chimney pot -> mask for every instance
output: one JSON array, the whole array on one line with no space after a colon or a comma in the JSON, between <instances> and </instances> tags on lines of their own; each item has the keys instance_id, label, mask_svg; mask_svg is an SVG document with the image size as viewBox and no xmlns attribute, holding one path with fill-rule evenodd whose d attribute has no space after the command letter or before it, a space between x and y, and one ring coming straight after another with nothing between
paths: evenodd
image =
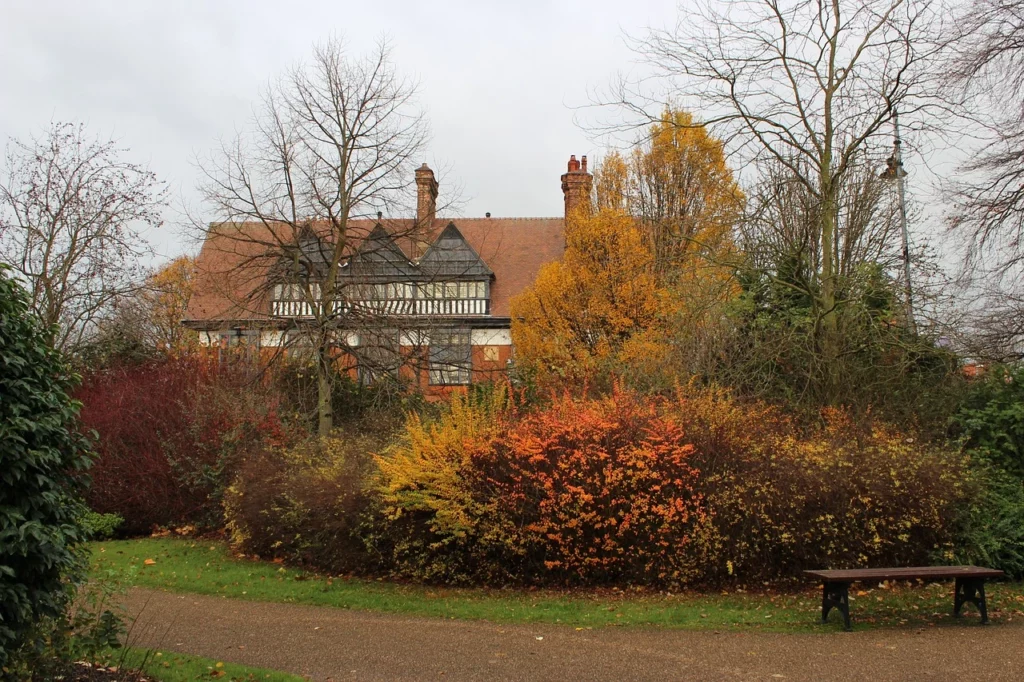
<instances>
[{"instance_id":1,"label":"chimney pot","mask_svg":"<svg viewBox=\"0 0 1024 682\"><path fill-rule=\"evenodd\" d=\"M587 157L588 156L584 155L581 158L581 162L582 170L585 174L587 171Z\"/></svg>"},{"instance_id":2,"label":"chimney pot","mask_svg":"<svg viewBox=\"0 0 1024 682\"><path fill-rule=\"evenodd\" d=\"M485 215L486 218L490 218L491 217L491 213L490 212L486 212Z\"/></svg>"},{"instance_id":3,"label":"chimney pot","mask_svg":"<svg viewBox=\"0 0 1024 682\"><path fill-rule=\"evenodd\" d=\"M379 222L382 218L382 213L383 212L379 211L377 213L377 219Z\"/></svg>"}]
</instances>

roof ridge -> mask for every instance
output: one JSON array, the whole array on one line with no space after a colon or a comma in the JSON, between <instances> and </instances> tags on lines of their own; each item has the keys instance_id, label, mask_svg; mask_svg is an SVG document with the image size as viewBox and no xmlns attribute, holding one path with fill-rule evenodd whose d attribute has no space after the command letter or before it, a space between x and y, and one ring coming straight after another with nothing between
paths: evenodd
<instances>
[{"instance_id":1,"label":"roof ridge","mask_svg":"<svg viewBox=\"0 0 1024 682\"><path fill-rule=\"evenodd\" d=\"M456 218L450 218L449 221L466 220L506 220L529 221L552 220L559 220L565 218L562 216L497 216L492 215L480 217L464 216Z\"/></svg>"}]
</instances>

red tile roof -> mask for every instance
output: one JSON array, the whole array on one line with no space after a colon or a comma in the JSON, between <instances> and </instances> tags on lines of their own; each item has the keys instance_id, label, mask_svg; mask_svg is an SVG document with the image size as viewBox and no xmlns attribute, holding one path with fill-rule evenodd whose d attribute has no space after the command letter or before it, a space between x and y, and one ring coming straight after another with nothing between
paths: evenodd
<instances>
[{"instance_id":1,"label":"red tile roof","mask_svg":"<svg viewBox=\"0 0 1024 682\"><path fill-rule=\"evenodd\" d=\"M261 223L216 224L211 227L198 257L194 294L189 304L187 321L195 325L204 322L269 319L269 314L263 284L279 250L275 248L280 241L275 230ZM499 317L510 316L510 300L533 282L543 264L560 259L564 251L564 218L490 218L435 219L428 235L418 239L410 237L413 220L382 221L391 234L402 235L396 240L411 261L421 256L429 242L451 221L495 274L491 290L491 315ZM353 250L373 228L377 221L359 220L349 222L348 232Z\"/></svg>"}]
</instances>

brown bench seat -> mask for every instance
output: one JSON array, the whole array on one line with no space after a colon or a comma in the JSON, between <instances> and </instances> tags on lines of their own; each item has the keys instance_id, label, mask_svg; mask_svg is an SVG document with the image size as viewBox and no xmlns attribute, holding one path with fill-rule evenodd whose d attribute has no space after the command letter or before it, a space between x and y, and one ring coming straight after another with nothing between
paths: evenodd
<instances>
[{"instance_id":1,"label":"brown bench seat","mask_svg":"<svg viewBox=\"0 0 1024 682\"><path fill-rule=\"evenodd\" d=\"M828 615L832 608L838 609L844 616L844 627L848 632L851 628L849 610L849 585L854 582L884 580L904 580L923 579L928 580L955 579L954 616L959 616L964 603L972 603L979 609L982 623L988 623L984 586L985 580L1004 576L1004 572L999 570L972 566L930 566L921 567L820 570L808 570L803 573L821 581L823 586L822 609L822 623L827 622Z\"/></svg>"}]
</instances>

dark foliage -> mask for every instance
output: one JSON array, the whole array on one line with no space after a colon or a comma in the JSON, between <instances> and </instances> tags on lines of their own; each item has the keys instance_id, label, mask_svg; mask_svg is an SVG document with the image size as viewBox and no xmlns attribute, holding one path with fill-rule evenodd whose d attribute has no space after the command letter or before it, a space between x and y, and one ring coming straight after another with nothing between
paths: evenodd
<instances>
[{"instance_id":1,"label":"dark foliage","mask_svg":"<svg viewBox=\"0 0 1024 682\"><path fill-rule=\"evenodd\" d=\"M981 455L1020 480L1024 481L1024 366L990 368L982 379L973 384L955 420L965 439L965 447Z\"/></svg>"},{"instance_id":2,"label":"dark foliage","mask_svg":"<svg viewBox=\"0 0 1024 682\"><path fill-rule=\"evenodd\" d=\"M60 616L69 604L69 583L81 578L82 564L76 545L84 539L80 521L85 511L80 499L84 473L90 462L88 439L76 428L78 404L69 396L77 381L60 354L47 343L51 335L30 313L26 293L0 267L0 475L0 665L5 667L13 650L22 644L32 625L43 618Z\"/></svg>"}]
</instances>

